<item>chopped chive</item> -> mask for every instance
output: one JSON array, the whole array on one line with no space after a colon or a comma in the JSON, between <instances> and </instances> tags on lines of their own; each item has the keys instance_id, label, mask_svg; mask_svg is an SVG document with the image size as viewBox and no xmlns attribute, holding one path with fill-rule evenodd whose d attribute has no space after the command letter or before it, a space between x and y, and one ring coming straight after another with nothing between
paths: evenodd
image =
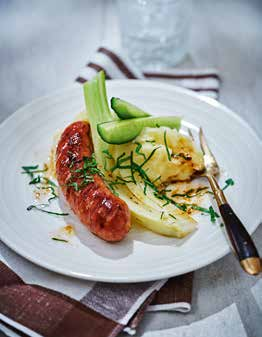
<instances>
[{"instance_id":1,"label":"chopped chive","mask_svg":"<svg viewBox=\"0 0 262 337\"><path fill-rule=\"evenodd\" d=\"M104 150L101 152L105 154L104 161L104 170L107 171L108 171L107 168L107 159L112 160L113 158L113 157L107 149L105 150Z\"/></svg>"},{"instance_id":2,"label":"chopped chive","mask_svg":"<svg viewBox=\"0 0 262 337\"><path fill-rule=\"evenodd\" d=\"M96 159L94 154L93 154L89 157L83 157L82 161L84 165L80 168L73 170L72 169L70 170L72 174L67 184L67 186L72 187L77 191L85 187L90 183L94 181L94 175L98 175L102 177L104 177L104 175L101 171L97 166L97 164Z\"/></svg>"},{"instance_id":3,"label":"chopped chive","mask_svg":"<svg viewBox=\"0 0 262 337\"><path fill-rule=\"evenodd\" d=\"M133 151L131 151L130 156L130 167L132 180L134 183L135 185L136 183L136 182L134 174L134 168L133 155Z\"/></svg>"},{"instance_id":4,"label":"chopped chive","mask_svg":"<svg viewBox=\"0 0 262 337\"><path fill-rule=\"evenodd\" d=\"M109 183L112 185L124 185L127 183L123 182L117 181L113 181Z\"/></svg>"},{"instance_id":5,"label":"chopped chive","mask_svg":"<svg viewBox=\"0 0 262 337\"><path fill-rule=\"evenodd\" d=\"M142 156L146 161L146 157L144 153L140 152L141 148L142 148L142 144L140 143L136 142L134 143L138 145L137 146L135 150L135 152L136 154Z\"/></svg>"},{"instance_id":6,"label":"chopped chive","mask_svg":"<svg viewBox=\"0 0 262 337\"><path fill-rule=\"evenodd\" d=\"M161 206L164 207L169 204L170 204L170 201L168 200Z\"/></svg>"},{"instance_id":7,"label":"chopped chive","mask_svg":"<svg viewBox=\"0 0 262 337\"><path fill-rule=\"evenodd\" d=\"M70 214L66 213L61 213L48 211L40 208L35 205L31 205L27 207L28 212L29 211L33 209L35 209L42 212L55 215L62 216L67 216Z\"/></svg>"},{"instance_id":8,"label":"chopped chive","mask_svg":"<svg viewBox=\"0 0 262 337\"><path fill-rule=\"evenodd\" d=\"M177 218L171 214L169 213L168 215L172 218L176 220L177 220Z\"/></svg>"},{"instance_id":9,"label":"chopped chive","mask_svg":"<svg viewBox=\"0 0 262 337\"><path fill-rule=\"evenodd\" d=\"M131 158L129 157L131 156L127 156L127 158L124 158L125 154L125 152L124 152L119 156L118 156L116 160L116 164L111 168L111 172L113 172L118 168L124 168L120 166L122 165L121 164Z\"/></svg>"},{"instance_id":10,"label":"chopped chive","mask_svg":"<svg viewBox=\"0 0 262 337\"><path fill-rule=\"evenodd\" d=\"M168 160L171 161L171 155L168 148L167 144L166 135L166 129L164 132L164 141L167 154Z\"/></svg>"},{"instance_id":11,"label":"chopped chive","mask_svg":"<svg viewBox=\"0 0 262 337\"><path fill-rule=\"evenodd\" d=\"M157 181L161 179L161 175L159 176L151 182L153 183L153 184Z\"/></svg>"},{"instance_id":12,"label":"chopped chive","mask_svg":"<svg viewBox=\"0 0 262 337\"><path fill-rule=\"evenodd\" d=\"M35 170L30 171L32 170L23 170L25 171L20 173L24 174L28 174L39 173L45 172L49 169L47 168L43 169Z\"/></svg>"},{"instance_id":13,"label":"chopped chive","mask_svg":"<svg viewBox=\"0 0 262 337\"><path fill-rule=\"evenodd\" d=\"M113 157L108 150L103 150L102 153L106 154L106 158L109 159L113 159Z\"/></svg>"},{"instance_id":14,"label":"chopped chive","mask_svg":"<svg viewBox=\"0 0 262 337\"><path fill-rule=\"evenodd\" d=\"M29 176L32 180L30 181L33 181L35 179L34 174L36 173L40 173L45 172L49 169L47 167L43 169L42 170L38 169L39 165L36 165L32 166L22 166L23 172L20 173L25 174L29 175ZM35 184L35 182L30 183L33 184Z\"/></svg>"},{"instance_id":15,"label":"chopped chive","mask_svg":"<svg viewBox=\"0 0 262 337\"><path fill-rule=\"evenodd\" d=\"M187 204L187 206L188 206L195 210L208 214L210 214L210 210L200 206L193 204Z\"/></svg>"},{"instance_id":16,"label":"chopped chive","mask_svg":"<svg viewBox=\"0 0 262 337\"><path fill-rule=\"evenodd\" d=\"M131 178L129 177L133 178L131 176L123 178L124 177L117 176L116 179L125 183L131 183L134 181L130 180L125 179L127 178Z\"/></svg>"},{"instance_id":17,"label":"chopped chive","mask_svg":"<svg viewBox=\"0 0 262 337\"><path fill-rule=\"evenodd\" d=\"M39 165L36 165L32 166L22 166L22 169L26 171L29 170L27 171L34 170L38 169Z\"/></svg>"},{"instance_id":18,"label":"chopped chive","mask_svg":"<svg viewBox=\"0 0 262 337\"><path fill-rule=\"evenodd\" d=\"M33 184L37 184L41 182L41 179L39 175L38 176L32 179L29 183L29 185Z\"/></svg>"},{"instance_id":19,"label":"chopped chive","mask_svg":"<svg viewBox=\"0 0 262 337\"><path fill-rule=\"evenodd\" d=\"M144 195L146 195L147 185L148 184L144 184L144 188L143 191Z\"/></svg>"},{"instance_id":20,"label":"chopped chive","mask_svg":"<svg viewBox=\"0 0 262 337\"><path fill-rule=\"evenodd\" d=\"M212 206L210 206L209 209L210 214L210 218L211 222L213 222L214 223L219 216L214 210Z\"/></svg>"},{"instance_id":21,"label":"chopped chive","mask_svg":"<svg viewBox=\"0 0 262 337\"><path fill-rule=\"evenodd\" d=\"M52 181L48 178L47 177L43 177L43 178L47 184L48 184L54 187L57 187L57 185Z\"/></svg>"},{"instance_id":22,"label":"chopped chive","mask_svg":"<svg viewBox=\"0 0 262 337\"><path fill-rule=\"evenodd\" d=\"M235 183L233 179L231 178L227 179L225 182L225 186L221 189L223 190L227 189L229 186L233 186Z\"/></svg>"},{"instance_id":23,"label":"chopped chive","mask_svg":"<svg viewBox=\"0 0 262 337\"><path fill-rule=\"evenodd\" d=\"M54 237L52 237L52 240L57 241L68 243L70 241L62 239Z\"/></svg>"},{"instance_id":24,"label":"chopped chive","mask_svg":"<svg viewBox=\"0 0 262 337\"><path fill-rule=\"evenodd\" d=\"M77 182L70 182L72 183L68 183L67 186L69 187L73 187L76 192L79 191L79 186Z\"/></svg>"},{"instance_id":25,"label":"chopped chive","mask_svg":"<svg viewBox=\"0 0 262 337\"><path fill-rule=\"evenodd\" d=\"M164 210L163 212L162 210L160 218L162 220L164 214Z\"/></svg>"},{"instance_id":26,"label":"chopped chive","mask_svg":"<svg viewBox=\"0 0 262 337\"><path fill-rule=\"evenodd\" d=\"M58 196L55 192L54 186L45 186L43 187L39 187L39 189L44 189L42 190L46 189L50 189L51 191L51 196L48 200L49 205L52 199L53 200L57 198L58 198Z\"/></svg>"},{"instance_id":27,"label":"chopped chive","mask_svg":"<svg viewBox=\"0 0 262 337\"><path fill-rule=\"evenodd\" d=\"M172 194L172 197L179 197L192 198L205 193L202 193L203 191L208 189L208 187L201 187L203 188L198 188L196 192L197 193L191 194L191 193L195 191L192 189L190 190L185 193L176 193ZM206 193L209 191L204 192Z\"/></svg>"},{"instance_id":28,"label":"chopped chive","mask_svg":"<svg viewBox=\"0 0 262 337\"><path fill-rule=\"evenodd\" d=\"M119 194L114 187L115 186L111 183L108 183L108 185L113 194L116 194L114 195L119 196Z\"/></svg>"},{"instance_id":29,"label":"chopped chive","mask_svg":"<svg viewBox=\"0 0 262 337\"><path fill-rule=\"evenodd\" d=\"M158 147L154 149L153 150L150 154L140 166L141 168L151 159L154 154L160 147L161 146Z\"/></svg>"},{"instance_id":30,"label":"chopped chive","mask_svg":"<svg viewBox=\"0 0 262 337\"><path fill-rule=\"evenodd\" d=\"M220 227L224 227L224 224L222 223L220 223Z\"/></svg>"}]
</instances>

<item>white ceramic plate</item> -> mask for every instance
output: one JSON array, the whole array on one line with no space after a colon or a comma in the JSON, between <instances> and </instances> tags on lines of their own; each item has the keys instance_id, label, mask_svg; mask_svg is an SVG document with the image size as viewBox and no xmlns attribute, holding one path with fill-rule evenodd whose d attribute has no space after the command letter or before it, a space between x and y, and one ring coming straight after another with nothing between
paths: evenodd
<instances>
[{"instance_id":1,"label":"white ceramic plate","mask_svg":"<svg viewBox=\"0 0 262 337\"><path fill-rule=\"evenodd\" d=\"M221 220L216 224L212 224L207 216L200 217L198 230L184 240L167 238L142 230L133 230L123 242L116 244L108 244L91 234L82 225L77 225L77 235L71 238L69 244L50 240L69 220L37 212L27 212L26 207L33 201L32 190L28 183L28 178L21 174L21 166L46 162L54 134L69 124L84 107L82 88L74 87L35 101L19 110L0 126L1 165L0 172L0 238L15 251L31 261L51 270L67 275L84 279L114 282L130 282L154 280L177 275L194 270L213 262L229 252L229 246L220 224ZM262 144L252 129L234 113L214 100L202 98L191 92L170 86L149 81L138 81L122 80L107 82L108 97L115 96L131 101L152 114L163 115L183 115L185 120L197 126L201 125L204 129L211 147L224 172L222 180L227 176L235 179L235 186L228 189L226 193L230 202L251 234L262 219L261 201L262 197ZM58 204L53 206L58 209Z\"/></svg>"}]
</instances>

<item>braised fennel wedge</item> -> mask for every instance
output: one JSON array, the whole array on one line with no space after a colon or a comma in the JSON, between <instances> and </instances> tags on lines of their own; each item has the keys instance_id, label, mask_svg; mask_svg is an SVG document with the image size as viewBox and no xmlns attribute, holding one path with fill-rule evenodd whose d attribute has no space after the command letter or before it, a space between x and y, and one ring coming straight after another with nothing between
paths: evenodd
<instances>
[{"instance_id":1,"label":"braised fennel wedge","mask_svg":"<svg viewBox=\"0 0 262 337\"><path fill-rule=\"evenodd\" d=\"M164 191L163 184L173 179L175 174L179 179L180 170L184 174L182 180L189 179L194 172L203 169L203 158L190 139L179 134L176 130L180 125L180 119L175 117L154 127L150 121L151 117L147 117L141 113L141 122L136 122L140 128L134 139L126 144L125 134L121 135L121 123L128 123L128 119L121 121L115 113L111 111L108 105L105 84L105 74L101 71L93 80L84 84L84 92L87 114L87 118L90 122L95 155L98 166L105 176L105 180L114 193L126 202L130 209L132 216L132 221L160 234L180 238L185 236L196 228L196 221L185 211L193 205L177 202ZM118 145L113 145L106 142L99 136L98 127L102 123L117 124ZM115 137L114 133L111 128L111 136ZM168 127L177 128L172 130ZM180 148L184 149L182 154ZM128 130L124 128L124 133Z\"/></svg>"}]
</instances>

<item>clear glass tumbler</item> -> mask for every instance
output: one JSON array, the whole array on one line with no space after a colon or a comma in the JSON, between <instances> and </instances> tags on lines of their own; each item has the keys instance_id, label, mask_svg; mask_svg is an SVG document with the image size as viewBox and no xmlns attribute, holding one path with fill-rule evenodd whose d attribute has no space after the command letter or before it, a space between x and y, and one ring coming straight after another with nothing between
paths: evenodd
<instances>
[{"instance_id":1,"label":"clear glass tumbler","mask_svg":"<svg viewBox=\"0 0 262 337\"><path fill-rule=\"evenodd\" d=\"M130 58L142 69L160 69L173 66L180 62L184 57L188 50L188 45L191 17L191 0L117 0L117 4L119 17L119 21L123 47L127 52Z\"/></svg>"}]
</instances>

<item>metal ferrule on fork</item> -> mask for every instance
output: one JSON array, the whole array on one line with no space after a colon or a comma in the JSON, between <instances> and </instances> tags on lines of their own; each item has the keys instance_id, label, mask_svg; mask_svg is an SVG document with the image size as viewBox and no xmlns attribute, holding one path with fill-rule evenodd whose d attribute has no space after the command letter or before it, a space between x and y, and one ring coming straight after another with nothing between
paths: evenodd
<instances>
[{"instance_id":1,"label":"metal ferrule on fork","mask_svg":"<svg viewBox=\"0 0 262 337\"><path fill-rule=\"evenodd\" d=\"M225 196L223 192L220 188L215 177L212 175L206 175L206 176L208 179L211 187L214 194L214 196L217 202L218 206L220 206L227 203L226 197Z\"/></svg>"}]
</instances>

